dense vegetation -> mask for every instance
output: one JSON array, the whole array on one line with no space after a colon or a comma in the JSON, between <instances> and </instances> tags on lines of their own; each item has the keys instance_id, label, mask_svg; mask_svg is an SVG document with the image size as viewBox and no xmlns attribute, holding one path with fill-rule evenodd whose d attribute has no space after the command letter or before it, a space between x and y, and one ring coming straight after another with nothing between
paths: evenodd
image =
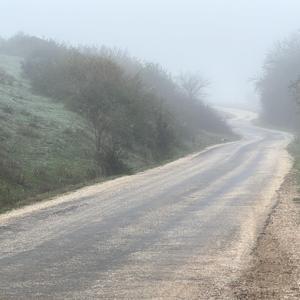
<instances>
[{"instance_id":1,"label":"dense vegetation","mask_svg":"<svg viewBox=\"0 0 300 300\"><path fill-rule=\"evenodd\" d=\"M299 85L300 75L300 33L299 33L292 36L291 38L277 44L267 56L265 61L262 78L258 82L257 86L261 97L262 109L262 118L270 124L295 131L299 131L300 129L299 107L300 91Z\"/></svg>"},{"instance_id":2,"label":"dense vegetation","mask_svg":"<svg viewBox=\"0 0 300 300\"><path fill-rule=\"evenodd\" d=\"M295 136L294 142L290 145L289 149L295 159L295 167L300 171L300 87L300 33L297 33L286 40L277 44L269 54L267 55L264 67L264 72L262 77L258 82L258 89L261 95L262 109L262 120L267 123L293 132ZM298 173L299 180L300 182L300 172Z\"/></svg>"},{"instance_id":3,"label":"dense vegetation","mask_svg":"<svg viewBox=\"0 0 300 300\"><path fill-rule=\"evenodd\" d=\"M74 48L51 41L20 34L6 40L0 39L0 128L0 208L11 206L23 199L70 185L108 176L132 172L143 167L166 160L220 141L225 137L232 137L231 131L217 113L202 102L201 97L205 83L196 76L188 74L182 75L177 81L157 64L144 63L123 52L108 49L82 48Z\"/></svg>"}]
</instances>

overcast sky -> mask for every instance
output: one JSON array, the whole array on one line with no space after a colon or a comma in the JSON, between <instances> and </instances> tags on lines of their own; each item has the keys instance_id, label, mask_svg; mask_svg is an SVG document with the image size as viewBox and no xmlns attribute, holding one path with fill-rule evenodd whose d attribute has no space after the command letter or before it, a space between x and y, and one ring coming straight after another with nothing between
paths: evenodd
<instances>
[{"instance_id":1,"label":"overcast sky","mask_svg":"<svg viewBox=\"0 0 300 300\"><path fill-rule=\"evenodd\" d=\"M0 0L0 35L7 37L19 31L40 36L49 37L73 43L114 46L126 49L133 55L143 59L158 62L175 74L181 71L189 71L198 72L211 81L210 92L210 99L225 101L252 101L253 95L249 79L258 76L265 54L276 41L287 37L294 32L300 29L300 0L294 0L112 0Z\"/></svg>"}]
</instances>

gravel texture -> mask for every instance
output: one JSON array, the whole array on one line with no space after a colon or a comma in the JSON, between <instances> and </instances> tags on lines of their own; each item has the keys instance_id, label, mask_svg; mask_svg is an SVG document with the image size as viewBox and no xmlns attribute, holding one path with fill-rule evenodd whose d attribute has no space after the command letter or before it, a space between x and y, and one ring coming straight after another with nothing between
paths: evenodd
<instances>
[{"instance_id":1,"label":"gravel texture","mask_svg":"<svg viewBox=\"0 0 300 300\"><path fill-rule=\"evenodd\" d=\"M278 200L277 204L269 218L265 228L260 236L252 254L252 261L249 267L239 279L232 284L236 300L237 299L300 299L300 203L297 199L297 185L295 173L297 171L292 171L286 178L278 192Z\"/></svg>"}]
</instances>

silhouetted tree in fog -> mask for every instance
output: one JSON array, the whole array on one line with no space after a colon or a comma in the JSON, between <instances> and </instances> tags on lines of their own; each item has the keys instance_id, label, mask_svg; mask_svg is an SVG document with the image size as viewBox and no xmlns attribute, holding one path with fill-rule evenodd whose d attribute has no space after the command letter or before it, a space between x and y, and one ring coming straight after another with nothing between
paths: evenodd
<instances>
[{"instance_id":1,"label":"silhouetted tree in fog","mask_svg":"<svg viewBox=\"0 0 300 300\"><path fill-rule=\"evenodd\" d=\"M300 76L300 33L294 35L289 39L277 44L267 56L263 68L263 76L257 81L257 86L260 96L263 110L262 114L263 119L273 124L294 129L300 129L300 120L299 120L297 99L299 99L299 91L296 87Z\"/></svg>"},{"instance_id":2,"label":"silhouetted tree in fog","mask_svg":"<svg viewBox=\"0 0 300 300\"><path fill-rule=\"evenodd\" d=\"M179 84L182 89L190 99L195 99L203 97L203 92L204 88L206 88L208 84L208 82L202 79L199 75L190 73L183 73L178 77Z\"/></svg>"}]
</instances>

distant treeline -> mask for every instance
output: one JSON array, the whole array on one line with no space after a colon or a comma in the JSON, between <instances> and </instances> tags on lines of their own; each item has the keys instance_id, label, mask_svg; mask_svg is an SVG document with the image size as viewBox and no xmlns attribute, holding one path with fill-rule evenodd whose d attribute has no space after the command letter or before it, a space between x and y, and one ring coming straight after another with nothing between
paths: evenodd
<instances>
[{"instance_id":1,"label":"distant treeline","mask_svg":"<svg viewBox=\"0 0 300 300\"><path fill-rule=\"evenodd\" d=\"M29 79L34 92L61 101L71 110L85 117L90 124L94 142L95 161L98 167L100 175L109 175L127 172L129 167L124 163L124 157L128 151L133 152L138 151L154 161L161 161L172 157L175 149L187 147L196 141L204 131L219 133L230 134L230 129L222 119L214 110L203 103L201 99L205 85L203 80L194 75L186 74L175 80L171 75L160 66L156 64L142 62L122 51L117 50L80 47L76 48L50 40L43 39L22 34L18 34L12 38L0 40L0 53L23 57L23 73Z\"/></svg>"},{"instance_id":2,"label":"distant treeline","mask_svg":"<svg viewBox=\"0 0 300 300\"><path fill-rule=\"evenodd\" d=\"M262 106L262 118L269 123L285 128L296 131L300 130L299 104L300 96L300 32L292 36L288 39L277 44L267 56L264 64L262 77L258 80L257 85L261 100Z\"/></svg>"}]
</instances>

